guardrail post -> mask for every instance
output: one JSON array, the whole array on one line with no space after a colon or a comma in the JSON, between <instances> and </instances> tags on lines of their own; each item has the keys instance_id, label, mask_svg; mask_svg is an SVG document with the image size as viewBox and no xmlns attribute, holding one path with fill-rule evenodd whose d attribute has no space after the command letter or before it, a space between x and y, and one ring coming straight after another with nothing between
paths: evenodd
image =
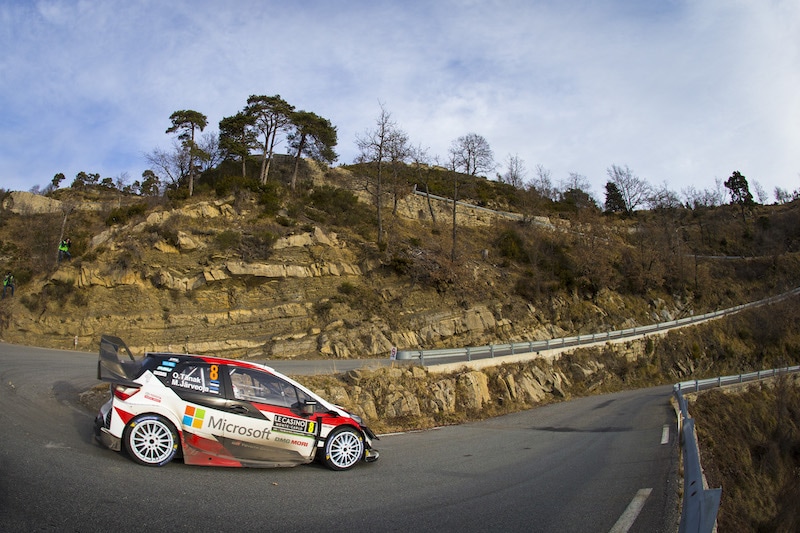
<instances>
[{"instance_id":1,"label":"guardrail post","mask_svg":"<svg viewBox=\"0 0 800 533\"><path fill-rule=\"evenodd\" d=\"M471 351L470 347L467 347L466 350L467 360L470 361L471 361Z\"/></svg>"},{"instance_id":2,"label":"guardrail post","mask_svg":"<svg viewBox=\"0 0 800 533\"><path fill-rule=\"evenodd\" d=\"M494 345L490 345L490 357L493 358L494 358Z\"/></svg>"}]
</instances>

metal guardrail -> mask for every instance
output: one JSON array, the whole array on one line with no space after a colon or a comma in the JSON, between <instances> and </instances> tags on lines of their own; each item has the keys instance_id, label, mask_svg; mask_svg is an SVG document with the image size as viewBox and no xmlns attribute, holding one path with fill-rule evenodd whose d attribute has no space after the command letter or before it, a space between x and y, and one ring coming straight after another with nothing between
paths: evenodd
<instances>
[{"instance_id":1,"label":"metal guardrail","mask_svg":"<svg viewBox=\"0 0 800 533\"><path fill-rule=\"evenodd\" d=\"M698 392L706 389L741 383L752 382L785 374L800 372L800 365L716 378L679 382L672 388L680 409L679 430L683 450L684 472L684 481L683 504L679 529L679 533L692 532L713 532L721 496L722 488L704 489L698 444L695 435L694 420L689 417L687 404L682 392Z\"/></svg>"},{"instance_id":2,"label":"metal guardrail","mask_svg":"<svg viewBox=\"0 0 800 533\"><path fill-rule=\"evenodd\" d=\"M726 376L707 379L686 381L677 383L673 386L676 392L698 392L706 389L741 383L751 382L773 377L784 374L800 372L800 366L791 366L782 368L760 371L731 376Z\"/></svg>"},{"instance_id":3,"label":"metal guardrail","mask_svg":"<svg viewBox=\"0 0 800 533\"><path fill-rule=\"evenodd\" d=\"M523 214L495 210L488 208L471 204L461 201L456 201L456 205L467 207L476 210L483 211L507 218L517 220L522 220L525 218ZM415 183L411 192L414 194L446 203L453 203L453 198L445 197L423 191L417 188L419 187Z\"/></svg>"},{"instance_id":4,"label":"metal guardrail","mask_svg":"<svg viewBox=\"0 0 800 533\"><path fill-rule=\"evenodd\" d=\"M395 358L399 360L418 360L423 367L427 361L456 359L470 361L526 353L531 353L553 349L564 348L620 339L664 331L672 328L684 326L740 312L745 309L773 303L800 294L800 286L786 293L726 309L665 322L614 331L537 341L531 341L475 347L422 350L397 350Z\"/></svg>"}]
</instances>

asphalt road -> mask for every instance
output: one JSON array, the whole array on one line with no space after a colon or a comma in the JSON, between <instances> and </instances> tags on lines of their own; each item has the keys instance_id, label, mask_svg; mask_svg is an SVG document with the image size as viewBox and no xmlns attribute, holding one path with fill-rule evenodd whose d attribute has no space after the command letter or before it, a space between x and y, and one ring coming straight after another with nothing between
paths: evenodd
<instances>
[{"instance_id":1,"label":"asphalt road","mask_svg":"<svg viewBox=\"0 0 800 533\"><path fill-rule=\"evenodd\" d=\"M338 473L316 465L271 470L194 467L175 461L162 468L140 467L124 455L101 448L92 438L93 416L77 404L77 393L97 384L95 354L23 347L0 343L0 531L292 531L357 531L493 531L595 532L622 531L676 531L679 517L675 416L669 404L670 386L579 399L480 422L415 433L382 436L377 443L381 460Z\"/></svg>"}]
</instances>

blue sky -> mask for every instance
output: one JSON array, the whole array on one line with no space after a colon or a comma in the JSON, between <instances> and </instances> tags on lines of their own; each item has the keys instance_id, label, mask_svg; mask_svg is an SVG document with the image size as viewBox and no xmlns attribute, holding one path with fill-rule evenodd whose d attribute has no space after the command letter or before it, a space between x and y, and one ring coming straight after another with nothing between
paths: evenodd
<instances>
[{"instance_id":1,"label":"blue sky","mask_svg":"<svg viewBox=\"0 0 800 533\"><path fill-rule=\"evenodd\" d=\"M550 1L528 0L279 1L265 0L1 1L0 6L0 183L1 188L20 190L47 185L55 174L63 171L69 183L79 171L138 180L147 166L144 154L171 146L169 115L179 109L194 109L208 116L208 131L216 131L219 120L242 109L249 94L280 95L296 107L327 117L338 128L340 163L351 163L357 155L355 137L374 127L381 103L416 145L445 160L451 141L472 131L488 139L501 173L510 154L523 160L530 179L537 164L549 169L556 184L574 171L586 177L601 201L610 165L629 166L640 178L679 192L689 186L708 190L737 170L772 194L775 185L792 191L800 186L800 2L772 0Z\"/></svg>"}]
</instances>

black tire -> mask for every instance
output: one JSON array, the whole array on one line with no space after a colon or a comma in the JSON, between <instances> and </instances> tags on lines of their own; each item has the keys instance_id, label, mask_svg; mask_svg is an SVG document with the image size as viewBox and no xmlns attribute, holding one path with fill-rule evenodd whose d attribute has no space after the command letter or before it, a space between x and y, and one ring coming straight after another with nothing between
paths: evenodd
<instances>
[{"instance_id":1,"label":"black tire","mask_svg":"<svg viewBox=\"0 0 800 533\"><path fill-rule=\"evenodd\" d=\"M159 415L149 414L136 417L127 424L123 437L123 442L127 453L135 462L147 466L162 466L168 463L175 457L180 443L178 434L173 425L165 418Z\"/></svg>"},{"instance_id":2,"label":"black tire","mask_svg":"<svg viewBox=\"0 0 800 533\"><path fill-rule=\"evenodd\" d=\"M336 471L346 470L351 468L363 457L365 448L363 437L360 432L353 428L349 427L342 427L331 432L328 437L325 444L323 462L329 468Z\"/></svg>"}]
</instances>

